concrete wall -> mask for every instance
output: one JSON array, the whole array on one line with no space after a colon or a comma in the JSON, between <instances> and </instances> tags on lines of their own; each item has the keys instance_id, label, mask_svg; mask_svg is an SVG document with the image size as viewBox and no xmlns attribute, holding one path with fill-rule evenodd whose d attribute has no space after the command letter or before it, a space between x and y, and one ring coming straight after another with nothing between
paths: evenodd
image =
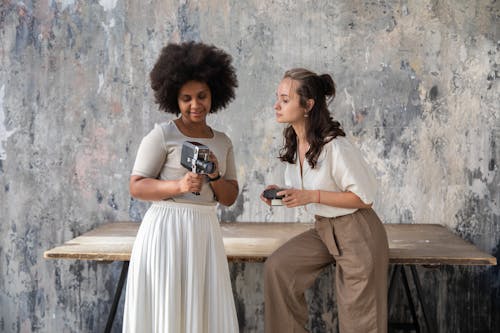
<instances>
[{"instance_id":1,"label":"concrete wall","mask_svg":"<svg viewBox=\"0 0 500 333\"><path fill-rule=\"evenodd\" d=\"M500 259L500 200L499 177L500 139L499 84L500 70L500 2L493 0L296 1L220 0L181 1L53 0L25 1L3 0L0 9L0 332L102 332L119 272L119 264L43 260L42 252L109 220L140 220L148 204L131 199L128 192L128 178L139 142L156 122L171 118L156 110L147 77L161 47L170 41L199 40L214 44L232 53L240 84L235 101L224 111L209 120L215 128L226 131L235 144L241 192L238 202L232 208L219 210L222 220L251 221L307 221L311 218L302 210L269 209L257 200L264 184L279 183L283 168L276 159L282 127L274 122L272 107L276 87L284 70L298 65L333 74L338 86L338 95L332 106L333 114L342 124L376 171L381 186L375 208L386 223L440 223ZM429 311L442 332L500 332L500 274L498 268L448 267L419 270ZM262 264L237 264L230 265L242 332L263 332ZM309 294L312 332L337 332L331 268L326 270ZM391 315L404 319L408 314L403 301ZM121 331L121 307L113 331Z\"/></svg>"}]
</instances>

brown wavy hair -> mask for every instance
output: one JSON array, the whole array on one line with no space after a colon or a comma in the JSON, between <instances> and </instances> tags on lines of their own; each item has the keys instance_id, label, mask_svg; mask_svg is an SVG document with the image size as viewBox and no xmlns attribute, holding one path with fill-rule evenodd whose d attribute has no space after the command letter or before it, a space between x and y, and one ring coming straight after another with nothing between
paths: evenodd
<instances>
[{"instance_id":1,"label":"brown wavy hair","mask_svg":"<svg viewBox=\"0 0 500 333\"><path fill-rule=\"evenodd\" d=\"M297 82L298 86L295 92L299 95L300 101L300 105L305 108L307 107L307 100L314 99L314 104L312 108L308 113L305 124L307 140L310 145L310 147L305 156L312 169L314 168L324 145L338 136L346 136L339 122L334 120L330 115L328 104L334 99L336 90L334 81L329 74L318 75L311 71L301 68L295 68L285 72L283 79L289 78ZM288 163L295 164L297 159L297 136L293 127L290 125L284 129L284 146L280 149L279 156L280 160Z\"/></svg>"},{"instance_id":2,"label":"brown wavy hair","mask_svg":"<svg viewBox=\"0 0 500 333\"><path fill-rule=\"evenodd\" d=\"M212 99L210 113L214 113L221 109L225 108L235 97L235 89L238 85L235 69L232 64L232 57L224 51L212 45L208 45L200 42L191 41L179 44L171 43L163 48L150 74L151 86L154 91L155 101L159 105L159 109L169 113L179 115L178 96L179 91L184 84L192 80L206 83L210 88Z\"/></svg>"}]
</instances>

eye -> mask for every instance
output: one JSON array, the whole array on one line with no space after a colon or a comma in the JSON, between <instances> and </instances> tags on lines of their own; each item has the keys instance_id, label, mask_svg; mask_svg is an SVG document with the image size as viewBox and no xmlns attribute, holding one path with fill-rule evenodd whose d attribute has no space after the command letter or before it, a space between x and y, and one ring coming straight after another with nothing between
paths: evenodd
<instances>
[{"instance_id":1,"label":"eye","mask_svg":"<svg viewBox=\"0 0 500 333\"><path fill-rule=\"evenodd\" d=\"M181 101L184 102L189 102L191 100L191 96L187 95L185 95L181 97Z\"/></svg>"},{"instance_id":2,"label":"eye","mask_svg":"<svg viewBox=\"0 0 500 333\"><path fill-rule=\"evenodd\" d=\"M207 96L207 94L205 93L200 93L198 96L199 99L205 99Z\"/></svg>"}]
</instances>

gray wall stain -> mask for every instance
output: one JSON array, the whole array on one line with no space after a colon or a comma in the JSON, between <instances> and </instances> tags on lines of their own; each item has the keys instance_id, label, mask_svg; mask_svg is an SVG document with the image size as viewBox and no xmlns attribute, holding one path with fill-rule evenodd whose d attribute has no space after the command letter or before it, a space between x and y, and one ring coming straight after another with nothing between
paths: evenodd
<instances>
[{"instance_id":1,"label":"gray wall stain","mask_svg":"<svg viewBox=\"0 0 500 333\"><path fill-rule=\"evenodd\" d=\"M235 101L224 111L210 117L209 124L231 136L235 150L241 193L233 207L218 209L222 221L311 221L311 217L302 209L268 208L257 199L266 184L283 184L283 167L277 159L283 127L275 122L272 109L277 84L287 68L301 66L332 74L337 84L337 96L331 105L332 115L342 123L352 141L359 146L376 173L380 186L375 208L385 223L439 223L500 259L500 197L498 163L500 152L500 69L499 1L406 0L374 1L317 1L313 7L308 2L286 1L148 1L53 1L3 1L0 7L0 181L0 212L0 332L102 332L122 266L118 263L99 264L93 262L43 259L43 252L110 220L141 220L149 204L129 197L128 179L140 141L155 123L173 118L157 111L147 77L162 47L169 41L201 40L221 47L232 54L240 83ZM498 268L445 266L437 268L418 268L428 309L440 332L500 332L500 272ZM229 263L241 332L263 332L263 265L259 263ZM305 296L310 304L310 332L337 332L333 267L328 267ZM398 299L390 317L403 320L410 312L398 286ZM122 296L113 330L120 333L123 308Z\"/></svg>"}]
</instances>

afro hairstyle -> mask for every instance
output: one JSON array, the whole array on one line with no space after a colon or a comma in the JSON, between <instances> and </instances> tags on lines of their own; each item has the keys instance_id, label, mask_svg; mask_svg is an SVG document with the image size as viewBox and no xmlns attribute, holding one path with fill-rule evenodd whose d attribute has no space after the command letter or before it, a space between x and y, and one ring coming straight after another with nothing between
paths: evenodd
<instances>
[{"instance_id":1,"label":"afro hairstyle","mask_svg":"<svg viewBox=\"0 0 500 333\"><path fill-rule=\"evenodd\" d=\"M226 107L228 103L234 99L235 95L235 89L238 85L237 79L234 68L231 63L232 57L224 51L214 46L192 41L179 44L170 43L162 49L161 53L150 73L151 86L154 91L155 100L160 110L178 115L180 112L178 104L178 94L181 87L188 81L198 81L206 83L210 88L212 100L210 113L214 113L221 109Z\"/></svg>"}]
</instances>

